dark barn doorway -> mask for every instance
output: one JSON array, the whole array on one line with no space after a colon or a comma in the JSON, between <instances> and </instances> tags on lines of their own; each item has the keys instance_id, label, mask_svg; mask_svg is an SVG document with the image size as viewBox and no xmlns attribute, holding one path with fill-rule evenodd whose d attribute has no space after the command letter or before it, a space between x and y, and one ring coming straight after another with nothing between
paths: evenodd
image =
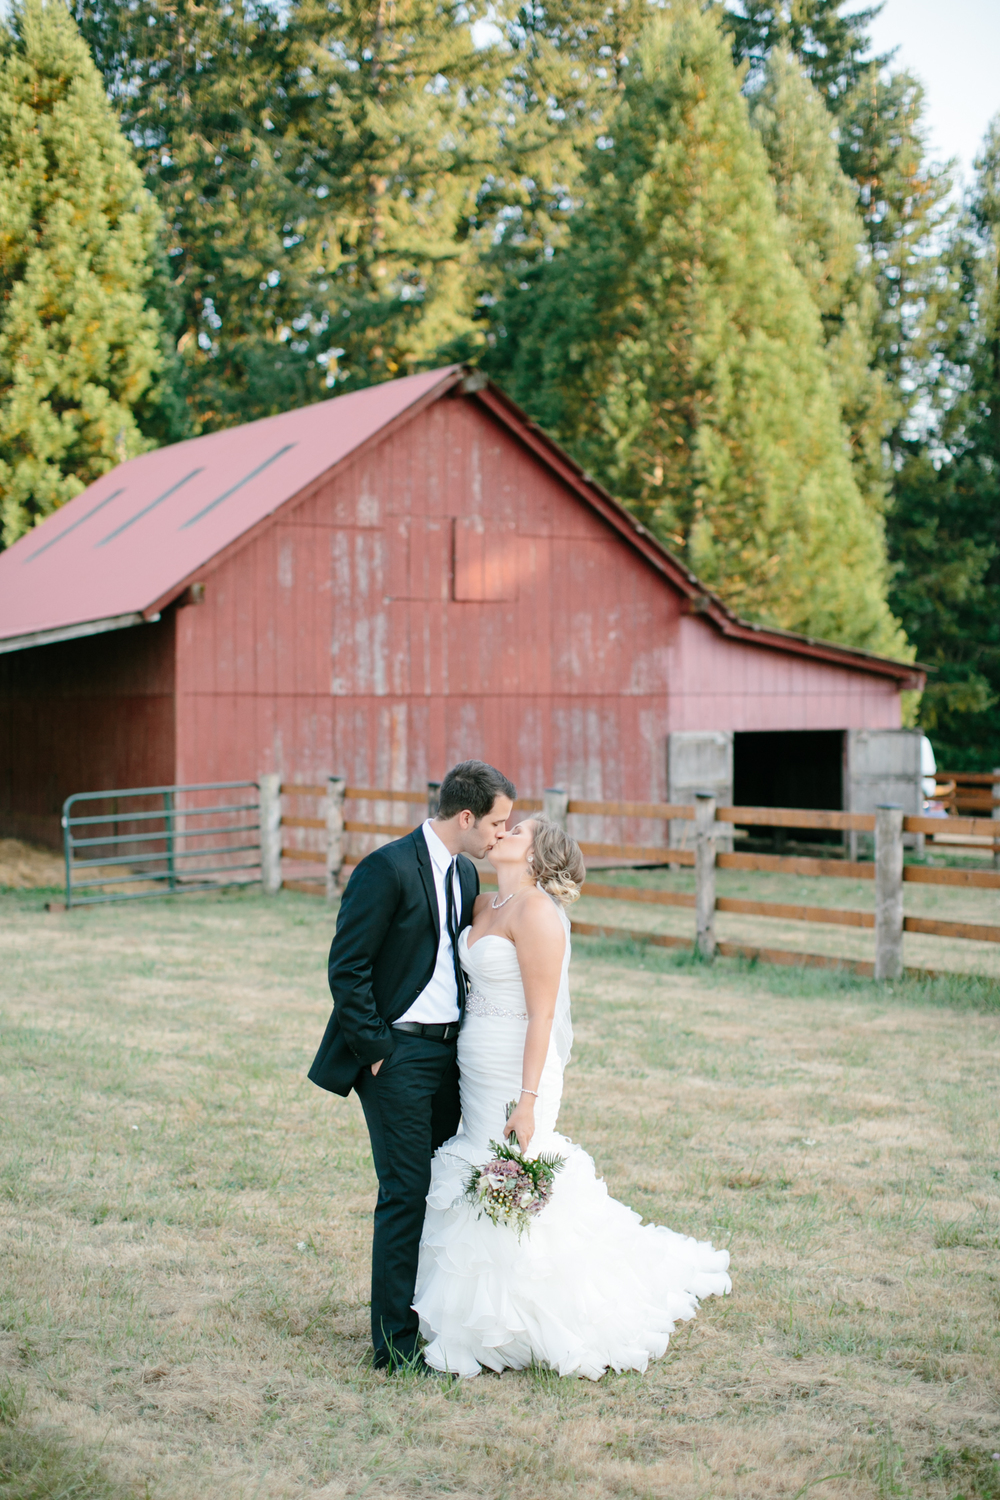
<instances>
[{"instance_id":1,"label":"dark barn doorway","mask_svg":"<svg viewBox=\"0 0 1000 1500\"><path fill-rule=\"evenodd\" d=\"M836 810L843 809L844 731L803 731L736 732L734 736L734 802L737 806L789 807ZM843 834L833 830L770 830L760 827L752 830L752 838L770 837L781 843L787 837L799 842L841 844Z\"/></svg>"}]
</instances>

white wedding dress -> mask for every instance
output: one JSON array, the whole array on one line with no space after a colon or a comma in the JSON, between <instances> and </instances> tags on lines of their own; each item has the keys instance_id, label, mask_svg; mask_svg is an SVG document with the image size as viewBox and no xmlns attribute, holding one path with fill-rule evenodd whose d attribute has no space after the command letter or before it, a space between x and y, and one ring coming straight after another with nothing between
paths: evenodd
<instances>
[{"instance_id":1,"label":"white wedding dress","mask_svg":"<svg viewBox=\"0 0 1000 1500\"><path fill-rule=\"evenodd\" d=\"M566 948L553 1034L539 1087L530 1155L554 1151L566 1158L550 1199L519 1240L514 1230L482 1216L463 1194L470 1169L491 1159L490 1140L501 1141L508 1103L520 1094L527 1015L516 950L510 940L489 933L468 946L468 929L460 935L459 954L472 985L458 1045L462 1112L460 1131L435 1153L422 1238L414 1304L427 1345L423 1358L434 1368L462 1375L540 1364L560 1373L599 1379L608 1368L645 1370L650 1359L662 1356L676 1322L694 1317L701 1297L729 1292L728 1253L664 1227L642 1224L639 1215L610 1196L589 1155L555 1130L572 1037L568 988L569 922L559 907L566 931Z\"/></svg>"}]
</instances>

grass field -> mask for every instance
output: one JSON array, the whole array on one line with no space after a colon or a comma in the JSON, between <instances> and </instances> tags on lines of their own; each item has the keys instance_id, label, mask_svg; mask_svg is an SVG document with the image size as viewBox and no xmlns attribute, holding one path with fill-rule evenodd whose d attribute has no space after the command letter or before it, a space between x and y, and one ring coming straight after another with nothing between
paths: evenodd
<instances>
[{"instance_id":1,"label":"grass field","mask_svg":"<svg viewBox=\"0 0 1000 1500\"><path fill-rule=\"evenodd\" d=\"M590 1148L611 1190L648 1217L731 1248L734 1293L679 1329L665 1358L644 1377L612 1375L596 1385L535 1371L456 1383L385 1377L367 1367L367 1264L374 1179L358 1103L320 1094L303 1077L328 1012L323 969L332 916L320 901L287 893L273 902L245 893L45 915L42 892L0 893L0 1264L0 1500L166 1500L458 1496L497 1500L908 1496L1000 1500L1000 1118L1000 993L992 982L958 978L886 989L834 973L699 965L681 956L580 942L574 957L575 1048L562 1119L566 1132Z\"/></svg>"}]
</instances>

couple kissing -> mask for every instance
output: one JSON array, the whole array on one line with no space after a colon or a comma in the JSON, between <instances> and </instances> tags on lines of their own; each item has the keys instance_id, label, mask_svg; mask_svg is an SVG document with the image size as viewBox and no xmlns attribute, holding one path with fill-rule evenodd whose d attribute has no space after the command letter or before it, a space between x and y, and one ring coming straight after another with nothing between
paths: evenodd
<instances>
[{"instance_id":1,"label":"couple kissing","mask_svg":"<svg viewBox=\"0 0 1000 1500\"><path fill-rule=\"evenodd\" d=\"M555 1130L573 1037L569 988L570 924L565 909L578 897L585 873L580 847L563 829L535 813L511 824L516 788L501 772L479 760L453 766L441 784L438 812L418 829L366 856L355 868L343 894L327 972L335 1006L308 1077L321 1087L344 1096L357 1091L368 1127L378 1185L372 1256L371 1323L376 1368L470 1375L536 1365L597 1380L609 1369L642 1371L664 1353L676 1320L694 1317L701 1297L729 1292L728 1253L659 1225L642 1225L639 1215L610 1196L588 1153ZM475 859L487 858L497 873L498 893L481 894Z\"/></svg>"}]
</instances>

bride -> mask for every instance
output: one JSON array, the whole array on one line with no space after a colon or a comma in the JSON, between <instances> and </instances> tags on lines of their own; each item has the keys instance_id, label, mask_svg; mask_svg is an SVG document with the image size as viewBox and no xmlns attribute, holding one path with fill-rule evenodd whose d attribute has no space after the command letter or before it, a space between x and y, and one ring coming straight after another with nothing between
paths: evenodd
<instances>
[{"instance_id":1,"label":"bride","mask_svg":"<svg viewBox=\"0 0 1000 1500\"><path fill-rule=\"evenodd\" d=\"M661 1226L642 1225L639 1215L610 1196L589 1155L555 1130L572 1038L569 992L570 924L563 908L577 898L585 871L579 847L560 827L539 817L517 824L490 852L498 879L498 894L478 896L472 925L459 938L459 955L471 985L458 1045L462 1116L459 1131L434 1155L414 1301L425 1339L424 1359L431 1368L467 1376L537 1363L567 1375L599 1379L608 1368L645 1370L649 1360L663 1355L676 1320L694 1318L700 1297L729 1292L728 1253ZM479 1216L464 1192L471 1169L492 1159L490 1141L513 1136L526 1155L555 1152L566 1159L549 1200L520 1240L512 1228ZM517 1105L505 1125L506 1107L514 1099Z\"/></svg>"}]
</instances>

